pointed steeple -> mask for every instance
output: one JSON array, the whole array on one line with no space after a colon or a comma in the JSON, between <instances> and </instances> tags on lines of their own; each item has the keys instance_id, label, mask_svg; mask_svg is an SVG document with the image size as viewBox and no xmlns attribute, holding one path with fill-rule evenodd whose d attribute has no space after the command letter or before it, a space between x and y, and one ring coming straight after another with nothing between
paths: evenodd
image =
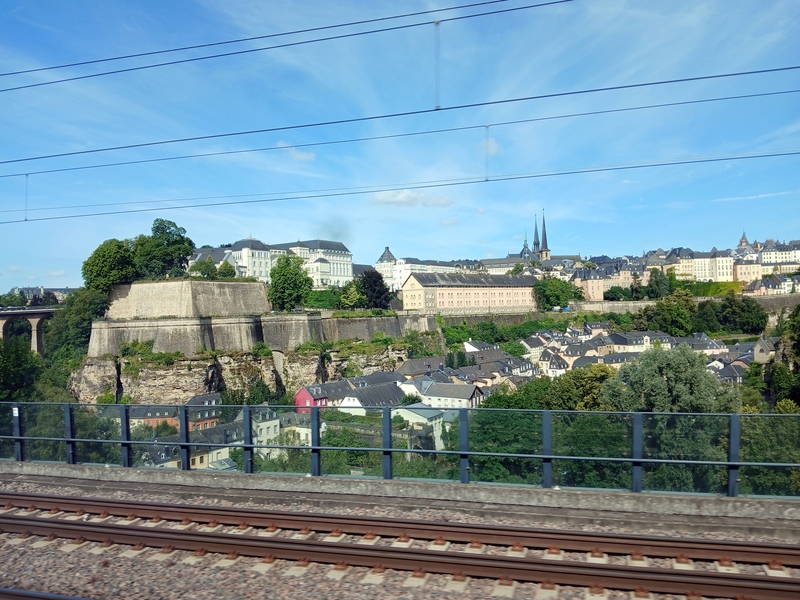
<instances>
[{"instance_id":1,"label":"pointed steeple","mask_svg":"<svg viewBox=\"0 0 800 600\"><path fill-rule=\"evenodd\" d=\"M545 261L550 260L551 254L548 245L547 239L545 218L543 209L542 228L542 243L540 253L540 260Z\"/></svg>"},{"instance_id":2,"label":"pointed steeple","mask_svg":"<svg viewBox=\"0 0 800 600\"><path fill-rule=\"evenodd\" d=\"M544 210L543 212L543 216L542 237L542 250L549 250L548 246L545 221Z\"/></svg>"},{"instance_id":3,"label":"pointed steeple","mask_svg":"<svg viewBox=\"0 0 800 600\"><path fill-rule=\"evenodd\" d=\"M538 216L535 215L535 225L534 234L533 249L534 253L539 254L540 246L538 230Z\"/></svg>"}]
</instances>

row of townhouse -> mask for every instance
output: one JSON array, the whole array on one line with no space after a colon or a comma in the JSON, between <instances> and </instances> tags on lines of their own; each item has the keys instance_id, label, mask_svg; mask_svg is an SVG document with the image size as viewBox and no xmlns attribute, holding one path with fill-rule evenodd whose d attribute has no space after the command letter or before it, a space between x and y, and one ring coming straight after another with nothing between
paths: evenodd
<instances>
[{"instance_id":1,"label":"row of townhouse","mask_svg":"<svg viewBox=\"0 0 800 600\"><path fill-rule=\"evenodd\" d=\"M666 274L674 274L677 279L684 281L711 282L736 282L749 283L774 274L790 275L800 271L800 239L784 243L768 240L762 244L758 242L749 243L744 233L736 248L721 250L714 248L708 252L702 252L683 247L673 248L667 251L659 249L646 252L640 257L629 256L617 257L600 256L592 257L588 260L598 266L598 274L578 273L582 280L575 283L584 288L586 299L601 300L603 292L613 285L629 287L628 283L611 283L607 278L619 271L626 269L645 273L654 268Z\"/></svg>"},{"instance_id":2,"label":"row of townhouse","mask_svg":"<svg viewBox=\"0 0 800 600\"><path fill-rule=\"evenodd\" d=\"M781 274L774 274L768 277L750 282L743 290L744 294L755 296L764 296L788 294L800 292L800 275L795 275L791 277Z\"/></svg>"},{"instance_id":3,"label":"row of townhouse","mask_svg":"<svg viewBox=\"0 0 800 600\"><path fill-rule=\"evenodd\" d=\"M219 267L224 261L235 267L237 276L244 277L253 277L265 283L270 283L270 271L281 256L291 255L300 257L308 274L312 279L316 289L334 286L342 287L353 279L354 271L358 266L353 264L352 254L342 242L323 240L310 240L276 244L266 244L251 237L217 248L200 248L195 250L188 262L189 266L209 258Z\"/></svg>"}]
</instances>

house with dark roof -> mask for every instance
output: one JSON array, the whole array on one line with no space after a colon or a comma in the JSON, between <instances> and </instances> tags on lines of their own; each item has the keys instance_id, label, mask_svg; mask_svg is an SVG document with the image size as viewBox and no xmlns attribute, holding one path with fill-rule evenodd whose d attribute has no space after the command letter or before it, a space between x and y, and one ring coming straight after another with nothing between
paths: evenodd
<instances>
[{"instance_id":1,"label":"house with dark roof","mask_svg":"<svg viewBox=\"0 0 800 600\"><path fill-rule=\"evenodd\" d=\"M428 374L441 368L444 368L446 356L432 356L422 358L410 359L403 362L396 367L396 372L405 376L406 378L416 376Z\"/></svg>"},{"instance_id":2,"label":"house with dark roof","mask_svg":"<svg viewBox=\"0 0 800 600\"><path fill-rule=\"evenodd\" d=\"M347 409L347 413L365 416L368 409L381 409L385 407L393 407L402 405L401 401L405 393L396 383L391 382L372 386L359 388L351 390L339 405L342 410Z\"/></svg>"},{"instance_id":3,"label":"house with dark roof","mask_svg":"<svg viewBox=\"0 0 800 600\"><path fill-rule=\"evenodd\" d=\"M673 338L667 334L659 331L630 331L613 333L608 336L612 342L616 353L643 352L656 346L660 346L664 349L670 349L673 345Z\"/></svg>"},{"instance_id":4,"label":"house with dark roof","mask_svg":"<svg viewBox=\"0 0 800 600\"><path fill-rule=\"evenodd\" d=\"M294 399L295 406L300 407L310 407L314 406L325 407L338 405L341 401L353 388L349 381L345 380L326 382L304 386L295 394Z\"/></svg>"}]
</instances>

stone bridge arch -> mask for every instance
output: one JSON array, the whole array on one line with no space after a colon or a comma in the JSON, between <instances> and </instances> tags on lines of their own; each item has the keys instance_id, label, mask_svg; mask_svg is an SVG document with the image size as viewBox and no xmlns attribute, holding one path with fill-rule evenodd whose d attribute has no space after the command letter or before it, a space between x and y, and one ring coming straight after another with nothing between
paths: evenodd
<instances>
[{"instance_id":1,"label":"stone bridge arch","mask_svg":"<svg viewBox=\"0 0 800 600\"><path fill-rule=\"evenodd\" d=\"M8 336L11 323L15 318L24 318L28 320L31 325L31 350L41 355L42 353L42 323L53 315L55 309L45 309L27 310L21 309L19 310L0 311L0 340Z\"/></svg>"}]
</instances>

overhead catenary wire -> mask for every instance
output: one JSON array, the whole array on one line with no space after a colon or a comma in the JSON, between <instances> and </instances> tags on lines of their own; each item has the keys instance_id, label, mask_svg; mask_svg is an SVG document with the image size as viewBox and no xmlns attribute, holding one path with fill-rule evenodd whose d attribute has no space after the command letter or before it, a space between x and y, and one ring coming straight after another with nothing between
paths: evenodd
<instances>
[{"instance_id":1,"label":"overhead catenary wire","mask_svg":"<svg viewBox=\"0 0 800 600\"><path fill-rule=\"evenodd\" d=\"M338 192L295 194L279 197L183 205L107 211L0 221L0 225L5 225L29 222L62 220L93 217L188 209L198 209L221 206L244 205L272 202L356 196L369 193L403 191L440 188L530 179L617 171L730 161L795 156L800 155L800 148L763 152L693 157L677 159L610 165L579 167L539 172L502 175L494 176L486 179L482 176L458 179L396 185L389 187L376 186L370 189L344 190Z\"/></svg>"},{"instance_id":2,"label":"overhead catenary wire","mask_svg":"<svg viewBox=\"0 0 800 600\"><path fill-rule=\"evenodd\" d=\"M433 21L426 21L417 23L398 25L365 31L348 33L286 43L263 47L246 49L197 57L181 59L117 69L71 77L4 88L0 88L0 93L9 92L95 78L112 75L139 71L162 67L196 62L219 58L243 55L272 50L281 49L321 42L352 38L375 34L416 28L430 25ZM438 19L439 22L449 22L501 14L572 2L575 0L552 0L548 2L467 15Z\"/></svg>"},{"instance_id":3,"label":"overhead catenary wire","mask_svg":"<svg viewBox=\"0 0 800 600\"><path fill-rule=\"evenodd\" d=\"M0 73L0 77L19 75L108 62L193 50L218 46L289 36L386 21L477 7L486 5L503 3L510 0L486 0L486 1L449 7L374 18L283 32L193 45L101 58L8 72Z\"/></svg>"},{"instance_id":4,"label":"overhead catenary wire","mask_svg":"<svg viewBox=\"0 0 800 600\"><path fill-rule=\"evenodd\" d=\"M472 125L424 130L409 132L295 144L283 144L264 147L210 152L105 163L4 174L0 175L0 179L33 175L49 174L103 168L165 162L196 158L214 157L259 152L309 148L343 144L383 140L476 130L484 128L526 124L545 121L664 108L745 99L775 96L800 93L800 89L778 91L719 97L599 110L497 122L481 125ZM0 213L13 211L0 210Z\"/></svg>"},{"instance_id":5,"label":"overhead catenary wire","mask_svg":"<svg viewBox=\"0 0 800 600\"><path fill-rule=\"evenodd\" d=\"M314 128L337 125L351 124L421 115L433 113L455 111L475 108L495 106L539 100L623 90L729 78L771 73L786 72L800 69L800 65L781 67L653 81L550 93L514 98L462 104L447 107L423 109L384 114L274 127L188 137L99 148L4 160L0 164L10 164L106 152L207 140Z\"/></svg>"}]
</instances>

